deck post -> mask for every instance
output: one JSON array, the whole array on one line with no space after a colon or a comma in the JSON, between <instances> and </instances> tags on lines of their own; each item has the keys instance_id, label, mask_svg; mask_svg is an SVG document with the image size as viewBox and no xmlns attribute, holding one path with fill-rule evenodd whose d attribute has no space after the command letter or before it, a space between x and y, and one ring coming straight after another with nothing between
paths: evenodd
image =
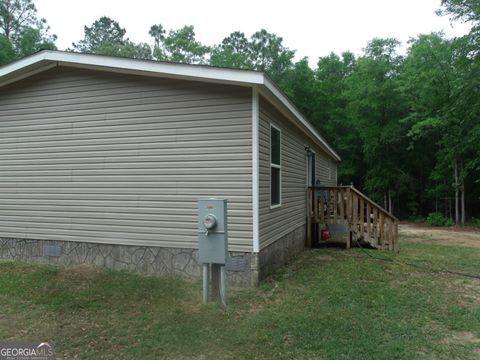
<instances>
[{"instance_id":1,"label":"deck post","mask_svg":"<svg viewBox=\"0 0 480 360\"><path fill-rule=\"evenodd\" d=\"M317 220L321 223L323 224L325 219L324 220L323 205L324 205L323 200L323 195L322 190L318 190L320 191L320 194L316 196L315 197L315 205L314 203L315 208L316 216L318 216ZM315 193L316 195L317 191L315 188ZM320 201L317 200L320 199Z\"/></svg>"},{"instance_id":2,"label":"deck post","mask_svg":"<svg viewBox=\"0 0 480 360\"><path fill-rule=\"evenodd\" d=\"M364 208L365 204L364 203L364 199L362 198L360 198L360 207L359 212L360 226L359 224L360 230L360 236L363 237L364 235L365 228L364 215L365 217Z\"/></svg>"},{"instance_id":3,"label":"deck post","mask_svg":"<svg viewBox=\"0 0 480 360\"><path fill-rule=\"evenodd\" d=\"M382 245L382 249L385 249L385 214L381 212L379 212L379 234L380 241Z\"/></svg>"},{"instance_id":4,"label":"deck post","mask_svg":"<svg viewBox=\"0 0 480 360\"><path fill-rule=\"evenodd\" d=\"M394 251L399 252L400 248L399 250L398 230L398 222L396 219L394 222Z\"/></svg>"},{"instance_id":5,"label":"deck post","mask_svg":"<svg viewBox=\"0 0 480 360\"><path fill-rule=\"evenodd\" d=\"M366 229L367 235L370 240L371 237L371 207L369 202L367 202L366 213Z\"/></svg>"},{"instance_id":6,"label":"deck post","mask_svg":"<svg viewBox=\"0 0 480 360\"><path fill-rule=\"evenodd\" d=\"M345 198L345 193L343 189L340 189L339 192L340 197L339 202L339 217L341 222L343 223L345 219L345 202L344 204Z\"/></svg>"},{"instance_id":7,"label":"deck post","mask_svg":"<svg viewBox=\"0 0 480 360\"><path fill-rule=\"evenodd\" d=\"M350 227L352 220L351 216L352 210L352 204L351 200L352 196L351 189L349 188L347 188L347 193L346 208L347 206L346 214L346 218L348 226Z\"/></svg>"},{"instance_id":8,"label":"deck post","mask_svg":"<svg viewBox=\"0 0 480 360\"><path fill-rule=\"evenodd\" d=\"M337 223L338 221L338 192L335 188L333 191L333 210L334 214L333 219L334 223Z\"/></svg>"},{"instance_id":9,"label":"deck post","mask_svg":"<svg viewBox=\"0 0 480 360\"><path fill-rule=\"evenodd\" d=\"M356 234L358 231L358 196L355 195L357 194L353 194L352 198L353 206L353 220L352 224L355 232Z\"/></svg>"}]
</instances>

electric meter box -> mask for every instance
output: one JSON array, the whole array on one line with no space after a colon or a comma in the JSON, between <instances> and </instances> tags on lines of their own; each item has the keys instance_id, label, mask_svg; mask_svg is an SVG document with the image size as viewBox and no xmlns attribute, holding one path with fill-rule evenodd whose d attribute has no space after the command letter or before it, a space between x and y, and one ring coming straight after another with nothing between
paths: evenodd
<instances>
[{"instance_id":1,"label":"electric meter box","mask_svg":"<svg viewBox=\"0 0 480 360\"><path fill-rule=\"evenodd\" d=\"M228 237L227 214L227 199L212 199L198 199L198 223L199 261L201 263L226 264L228 256Z\"/></svg>"}]
</instances>

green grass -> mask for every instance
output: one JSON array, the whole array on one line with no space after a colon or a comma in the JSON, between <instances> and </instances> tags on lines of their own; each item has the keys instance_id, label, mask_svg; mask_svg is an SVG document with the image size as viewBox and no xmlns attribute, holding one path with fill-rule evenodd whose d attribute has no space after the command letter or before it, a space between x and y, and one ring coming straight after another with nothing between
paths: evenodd
<instances>
[{"instance_id":1,"label":"green grass","mask_svg":"<svg viewBox=\"0 0 480 360\"><path fill-rule=\"evenodd\" d=\"M167 358L237 359L242 358L288 359L295 358L339 359L478 359L480 355L480 281L427 270L446 268L480 275L480 249L438 245L403 238L401 254L368 250L371 254L400 261L394 263L371 259L360 250L322 249L307 251L289 266L257 288L229 290L229 307L225 310L215 305L202 306L200 283L114 271L56 267L16 263L0 263L0 338L4 341L27 340L54 340L59 358L107 359L130 358L150 359ZM402 265L403 260L423 266L419 268Z\"/></svg>"}]
</instances>

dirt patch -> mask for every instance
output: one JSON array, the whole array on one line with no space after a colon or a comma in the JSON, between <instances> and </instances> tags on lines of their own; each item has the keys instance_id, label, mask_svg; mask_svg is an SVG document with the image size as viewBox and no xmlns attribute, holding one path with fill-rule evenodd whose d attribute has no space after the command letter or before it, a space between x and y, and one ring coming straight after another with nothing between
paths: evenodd
<instances>
[{"instance_id":1,"label":"dirt patch","mask_svg":"<svg viewBox=\"0 0 480 360\"><path fill-rule=\"evenodd\" d=\"M399 224L399 234L408 237L412 240L433 242L440 245L458 245L468 247L480 248L480 231L455 228L436 228L413 225L414 224Z\"/></svg>"},{"instance_id":2,"label":"dirt patch","mask_svg":"<svg viewBox=\"0 0 480 360\"><path fill-rule=\"evenodd\" d=\"M461 285L459 292L461 294L461 298L459 300L459 304L464 307L480 307L480 287L478 282L470 282Z\"/></svg>"},{"instance_id":3,"label":"dirt patch","mask_svg":"<svg viewBox=\"0 0 480 360\"><path fill-rule=\"evenodd\" d=\"M433 332L439 334L444 334L444 337L440 341L440 343L448 345L463 345L480 344L480 338L472 332L468 331L451 331L442 324L434 321L432 321L427 325L428 333L432 333Z\"/></svg>"},{"instance_id":4,"label":"dirt patch","mask_svg":"<svg viewBox=\"0 0 480 360\"><path fill-rule=\"evenodd\" d=\"M321 261L325 261L327 262L335 260L335 258L329 255L318 255L314 258Z\"/></svg>"},{"instance_id":5,"label":"dirt patch","mask_svg":"<svg viewBox=\"0 0 480 360\"><path fill-rule=\"evenodd\" d=\"M96 267L90 264L82 264L80 265L72 266L64 268L63 270L59 272L58 277L59 281L66 283L79 289L87 288L101 275L101 271Z\"/></svg>"},{"instance_id":6,"label":"dirt patch","mask_svg":"<svg viewBox=\"0 0 480 360\"><path fill-rule=\"evenodd\" d=\"M22 273L33 273L38 271L42 269L41 268L40 266L36 264L30 264L18 262L7 260L2 260L0 263L0 274L15 273L15 274Z\"/></svg>"},{"instance_id":7,"label":"dirt patch","mask_svg":"<svg viewBox=\"0 0 480 360\"><path fill-rule=\"evenodd\" d=\"M471 332L466 331L464 332L454 332L452 333L447 337L443 339L442 343L447 344L457 344L461 345L474 344L480 343L480 339L476 335Z\"/></svg>"}]
</instances>

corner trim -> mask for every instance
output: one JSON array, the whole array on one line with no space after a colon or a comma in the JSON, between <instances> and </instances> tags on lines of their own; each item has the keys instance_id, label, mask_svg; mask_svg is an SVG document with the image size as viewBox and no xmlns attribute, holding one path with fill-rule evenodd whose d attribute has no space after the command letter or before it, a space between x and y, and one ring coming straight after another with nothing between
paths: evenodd
<instances>
[{"instance_id":1,"label":"corner trim","mask_svg":"<svg viewBox=\"0 0 480 360\"><path fill-rule=\"evenodd\" d=\"M253 229L253 252L258 253L260 249L259 232L259 96L258 89L255 85L252 89L252 207Z\"/></svg>"}]
</instances>

